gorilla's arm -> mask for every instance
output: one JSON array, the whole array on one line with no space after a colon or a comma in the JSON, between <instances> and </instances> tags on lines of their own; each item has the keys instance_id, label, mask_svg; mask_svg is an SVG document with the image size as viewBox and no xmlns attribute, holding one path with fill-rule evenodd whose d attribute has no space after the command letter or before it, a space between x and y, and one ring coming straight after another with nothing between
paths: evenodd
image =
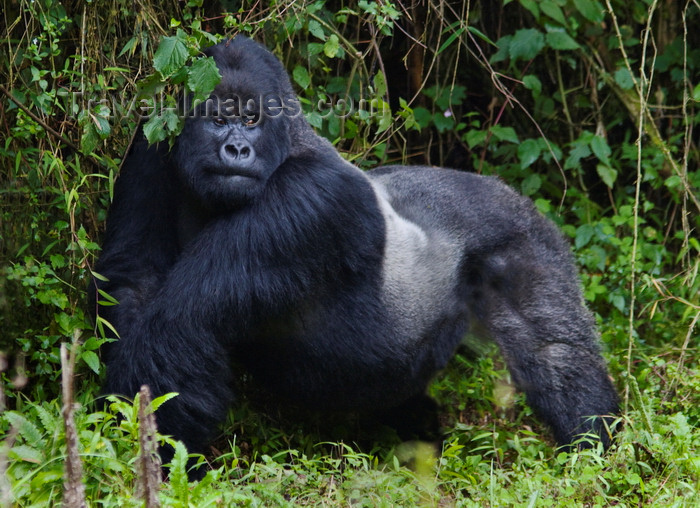
<instances>
[{"instance_id":1,"label":"gorilla's arm","mask_svg":"<svg viewBox=\"0 0 700 508\"><path fill-rule=\"evenodd\" d=\"M203 415L221 416L230 398L231 380L223 378L221 383L211 383L210 371L224 378L229 370L225 353L218 343L210 338L211 332L205 327L197 329L187 318L176 324L157 323L158 304L175 305L186 300L187 292L163 302L158 297L179 257L177 201L180 197L169 162L167 145L148 146L140 131L124 163L116 183L101 255L95 271L107 280L95 279L96 284L90 295L96 314L105 319L117 330L120 339L103 347L104 358L110 367L104 391L132 397L143 384L148 384L155 395L176 391L182 392L178 398L165 404L159 412L158 421L180 422L177 427L162 429L163 433L193 437L188 444L195 448L200 439L205 439L217 422ZM97 294L97 288L118 301L118 305L97 305L106 299ZM187 383L183 390L186 375Z\"/></svg>"},{"instance_id":2,"label":"gorilla's arm","mask_svg":"<svg viewBox=\"0 0 700 508\"><path fill-rule=\"evenodd\" d=\"M196 452L201 440L208 438L212 429L220 419L230 398L231 380L226 378L229 369L225 353L206 328L195 329L190 322L157 326L155 305L160 302L158 296L179 256L177 201L180 197L165 145L149 146L140 131L132 148L128 154L116 183L101 256L94 270L106 280L97 279L89 296L95 313L109 322L118 332L119 340L102 347L109 369L104 392L132 397L143 384L148 384L155 395L181 390L180 396L164 405L158 412L158 422L178 422L177 425L164 425L162 433L190 437L186 443ZM98 288L117 300L119 305L97 305L106 298L96 293ZM210 372L216 372L223 382L218 384L211 382ZM184 301L185 293L179 298Z\"/></svg>"},{"instance_id":3,"label":"gorilla's arm","mask_svg":"<svg viewBox=\"0 0 700 508\"><path fill-rule=\"evenodd\" d=\"M94 271L108 280L97 279L89 295L92 305L104 299L96 293L98 289L104 291L120 303L115 306L91 305L95 313L113 324L127 325L135 321L142 310L142 306L151 301L169 268L175 261L177 254L175 195L176 189L166 167L167 146L159 145L149 147L140 131L132 148L127 156L115 185L113 202L111 206L101 255Z\"/></svg>"}]
</instances>

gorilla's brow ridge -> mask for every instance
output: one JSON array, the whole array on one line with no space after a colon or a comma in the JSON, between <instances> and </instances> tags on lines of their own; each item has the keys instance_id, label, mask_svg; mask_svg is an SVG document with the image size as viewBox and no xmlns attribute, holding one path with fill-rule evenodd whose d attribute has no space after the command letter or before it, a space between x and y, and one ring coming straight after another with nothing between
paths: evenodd
<instances>
[{"instance_id":1,"label":"gorilla's brow ridge","mask_svg":"<svg viewBox=\"0 0 700 508\"><path fill-rule=\"evenodd\" d=\"M302 114L300 102L295 93L285 94L270 93L255 95L250 94L242 95L225 93L221 95L212 94L207 100L189 99L189 103L186 108L188 118L212 117L235 118L241 118L256 115L272 118L283 116L293 118Z\"/></svg>"}]
</instances>

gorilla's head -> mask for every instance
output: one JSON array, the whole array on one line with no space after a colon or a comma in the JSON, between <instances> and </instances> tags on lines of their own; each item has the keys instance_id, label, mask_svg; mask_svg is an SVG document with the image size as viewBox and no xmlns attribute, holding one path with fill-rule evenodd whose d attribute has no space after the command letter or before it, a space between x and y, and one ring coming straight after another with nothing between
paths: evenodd
<instances>
[{"instance_id":1,"label":"gorilla's head","mask_svg":"<svg viewBox=\"0 0 700 508\"><path fill-rule=\"evenodd\" d=\"M234 39L225 41L208 49L206 53L214 58L223 78L208 100L193 108L175 145L174 158L182 183L194 198L205 208L215 212L234 209L248 204L263 192L268 179L290 154L293 136L291 131L298 129L299 122L305 123L301 114L298 101L282 64L263 46L243 36L238 36Z\"/></svg>"}]
</instances>

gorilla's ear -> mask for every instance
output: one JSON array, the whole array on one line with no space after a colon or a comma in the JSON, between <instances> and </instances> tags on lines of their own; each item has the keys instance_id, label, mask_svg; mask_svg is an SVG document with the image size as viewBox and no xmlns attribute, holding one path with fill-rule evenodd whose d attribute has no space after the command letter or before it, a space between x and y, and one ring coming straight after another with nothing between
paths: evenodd
<instances>
[{"instance_id":1,"label":"gorilla's ear","mask_svg":"<svg viewBox=\"0 0 700 508\"><path fill-rule=\"evenodd\" d=\"M294 116L290 116L288 121L290 137L290 157L299 157L313 152L323 145L325 140L317 135L309 124L300 109L298 114Z\"/></svg>"},{"instance_id":2,"label":"gorilla's ear","mask_svg":"<svg viewBox=\"0 0 700 508\"><path fill-rule=\"evenodd\" d=\"M234 39L239 37L243 39L248 39L247 36L239 35L234 37L229 37L220 41L220 42L214 45L210 46L206 48L201 51L207 56L212 57L216 60L222 58L222 54L233 41Z\"/></svg>"}]
</instances>

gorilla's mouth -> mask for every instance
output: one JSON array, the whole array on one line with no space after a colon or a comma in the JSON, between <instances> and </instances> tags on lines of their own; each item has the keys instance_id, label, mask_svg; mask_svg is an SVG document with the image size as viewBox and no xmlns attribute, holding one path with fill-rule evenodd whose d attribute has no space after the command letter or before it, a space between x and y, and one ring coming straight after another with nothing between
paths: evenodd
<instances>
[{"instance_id":1,"label":"gorilla's mouth","mask_svg":"<svg viewBox=\"0 0 700 508\"><path fill-rule=\"evenodd\" d=\"M214 166L206 168L207 172L217 176L224 177L236 177L257 179L259 175L254 169L250 168L229 167L223 166Z\"/></svg>"}]
</instances>

